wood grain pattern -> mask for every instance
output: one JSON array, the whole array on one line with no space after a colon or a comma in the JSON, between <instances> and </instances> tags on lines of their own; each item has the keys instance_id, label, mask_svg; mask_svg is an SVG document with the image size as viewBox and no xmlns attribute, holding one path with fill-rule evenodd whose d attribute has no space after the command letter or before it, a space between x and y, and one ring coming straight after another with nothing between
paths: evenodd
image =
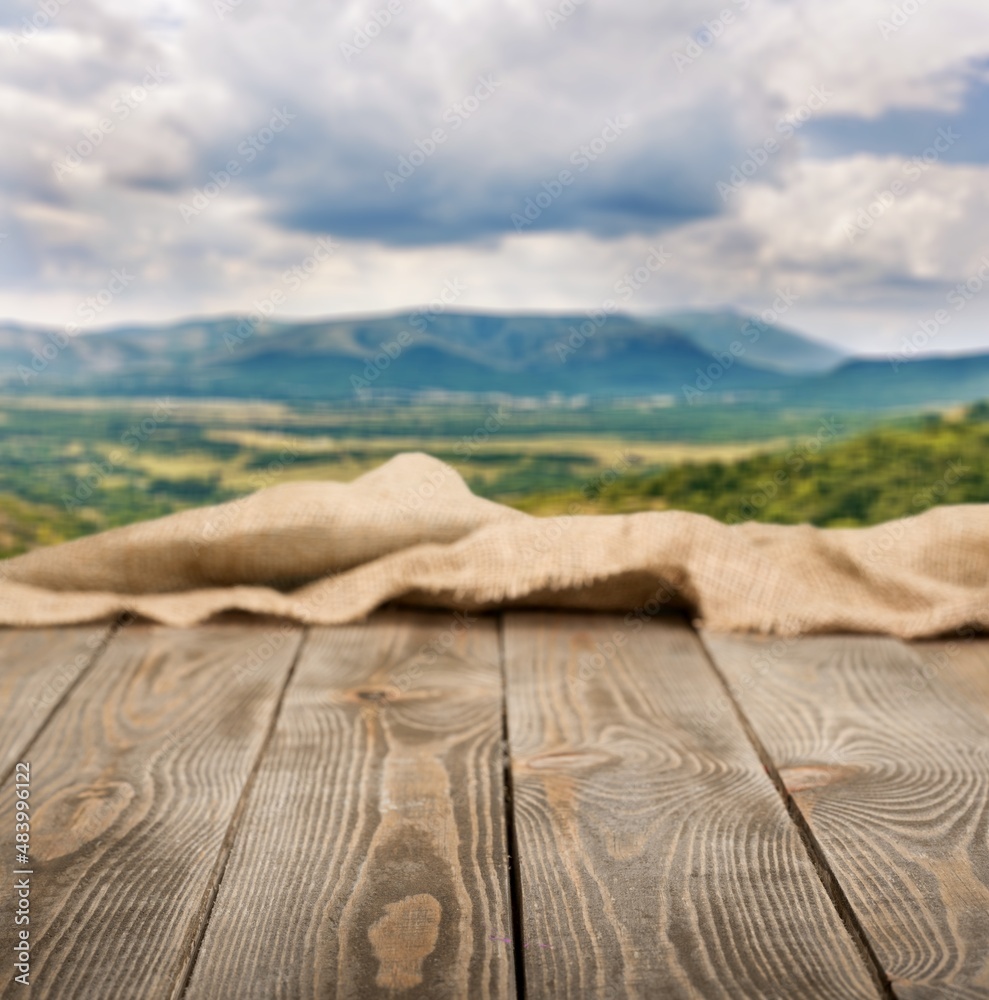
<instances>
[{"instance_id":1,"label":"wood grain pattern","mask_svg":"<svg viewBox=\"0 0 989 1000\"><path fill-rule=\"evenodd\" d=\"M32 998L161 998L175 996L181 988L219 871L224 846L244 788L270 727L300 635L296 629L274 642L267 627L238 625L179 630L134 625L119 635L55 714L31 750L33 819ZM0 888L0 970L10 971L14 926L6 905L11 900L10 867L4 863ZM12 781L0 789L0 817L12 823ZM0 984L4 1000L26 994L5 974Z\"/></svg>"},{"instance_id":2,"label":"wood grain pattern","mask_svg":"<svg viewBox=\"0 0 989 1000\"><path fill-rule=\"evenodd\" d=\"M989 998L989 643L925 643L911 647L888 638L843 636L779 640L708 635L704 638L715 661L733 687L748 718L840 882L899 998Z\"/></svg>"},{"instance_id":3,"label":"wood grain pattern","mask_svg":"<svg viewBox=\"0 0 989 1000\"><path fill-rule=\"evenodd\" d=\"M4 778L45 723L65 694L79 679L110 638L111 626L107 625L46 629L0 629L0 779Z\"/></svg>"},{"instance_id":4,"label":"wood grain pattern","mask_svg":"<svg viewBox=\"0 0 989 1000\"><path fill-rule=\"evenodd\" d=\"M704 721L723 691L694 634L682 622L666 620L628 625L619 616L514 614L505 618L505 648L515 827L520 870L526 995L535 998L835 998L879 997L879 986L831 904L798 832L738 722L730 715L713 727Z\"/></svg>"},{"instance_id":5,"label":"wood grain pattern","mask_svg":"<svg viewBox=\"0 0 989 1000\"><path fill-rule=\"evenodd\" d=\"M501 676L495 623L490 618L467 622L442 614L393 613L376 616L369 625L314 630L301 656L270 747L260 768L244 822L226 871L187 994L188 1000L313 997L504 998L515 996L511 950L495 934L511 923L504 822Z\"/></svg>"}]
</instances>

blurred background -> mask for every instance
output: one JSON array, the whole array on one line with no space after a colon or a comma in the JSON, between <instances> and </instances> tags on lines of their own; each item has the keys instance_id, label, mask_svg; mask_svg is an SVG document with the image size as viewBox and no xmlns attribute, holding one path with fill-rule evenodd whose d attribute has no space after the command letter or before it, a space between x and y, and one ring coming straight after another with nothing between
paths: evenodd
<instances>
[{"instance_id":1,"label":"blurred background","mask_svg":"<svg viewBox=\"0 0 989 1000\"><path fill-rule=\"evenodd\" d=\"M102 0L0 2L0 499L0 556L296 479L351 479L401 451L423 449L452 463L478 493L538 514L687 508L733 523L754 519L850 527L919 513L936 504L989 501L982 459L989 424L989 127L989 10L976 0L730 0L653 3L645 0L377 0L326 6L303 0L175 0L130 4Z\"/></svg>"}]
</instances>

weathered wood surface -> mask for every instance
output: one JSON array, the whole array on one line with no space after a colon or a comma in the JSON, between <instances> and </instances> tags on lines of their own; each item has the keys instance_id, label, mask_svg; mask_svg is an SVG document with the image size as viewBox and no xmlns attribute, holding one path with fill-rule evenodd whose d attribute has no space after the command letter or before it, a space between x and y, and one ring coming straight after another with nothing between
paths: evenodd
<instances>
[{"instance_id":1,"label":"weathered wood surface","mask_svg":"<svg viewBox=\"0 0 989 1000\"><path fill-rule=\"evenodd\" d=\"M297 631L276 648L264 647L267 630L258 624L179 630L133 626L116 636L102 657L82 678L31 747L33 819L32 830L32 998L161 998L178 996L197 944L244 790L269 731L299 639ZM15 926L6 905L0 917L0 951L5 975L0 984L3 1000L26 995L9 974ZM0 816L12 824L12 781L0 789ZM10 866L5 856L1 900L11 901Z\"/></svg>"},{"instance_id":2,"label":"weathered wood surface","mask_svg":"<svg viewBox=\"0 0 989 1000\"><path fill-rule=\"evenodd\" d=\"M0 997L106 998L537 997L989 998L989 642L978 638L907 646L887 639L845 636L790 640L704 636L707 649L682 622L520 612L500 618L389 612L361 625L311 631L246 619L184 631L143 626L0 631L0 843L11 843L14 761L28 759L33 770L32 989L13 983L12 850L0 863ZM507 712L512 757L503 753Z\"/></svg>"},{"instance_id":3,"label":"weathered wood surface","mask_svg":"<svg viewBox=\"0 0 989 1000\"><path fill-rule=\"evenodd\" d=\"M542 998L760 997L873 998L881 995L873 973L838 916L798 832L738 722L730 714L711 727L706 718L723 692L694 633L677 620L626 623L619 616L509 615L505 623L508 725L512 762L514 823L519 859L524 958L526 996Z\"/></svg>"},{"instance_id":4,"label":"weathered wood surface","mask_svg":"<svg viewBox=\"0 0 989 1000\"><path fill-rule=\"evenodd\" d=\"M704 640L793 800L806 820L899 998L914 1000L989 998L989 643L959 640L908 646L891 639L847 636L783 640L707 635Z\"/></svg>"},{"instance_id":5,"label":"weathered wood surface","mask_svg":"<svg viewBox=\"0 0 989 1000\"><path fill-rule=\"evenodd\" d=\"M110 625L45 629L0 630L0 780L5 779L16 761L23 759L25 751L62 699L102 651L112 632Z\"/></svg>"},{"instance_id":6,"label":"weathered wood surface","mask_svg":"<svg viewBox=\"0 0 989 1000\"><path fill-rule=\"evenodd\" d=\"M515 995L513 956L501 937L510 936L511 906L505 839L502 733L502 682L495 620L463 620L447 614L391 613L366 626L314 630L304 648L221 886L187 994L188 1000L315 997L508 998Z\"/></svg>"}]
</instances>

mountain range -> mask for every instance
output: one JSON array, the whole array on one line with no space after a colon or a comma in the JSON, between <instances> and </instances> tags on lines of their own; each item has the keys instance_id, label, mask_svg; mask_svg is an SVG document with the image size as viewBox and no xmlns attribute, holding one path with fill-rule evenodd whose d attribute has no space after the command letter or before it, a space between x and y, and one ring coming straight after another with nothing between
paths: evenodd
<instances>
[{"instance_id":1,"label":"mountain range","mask_svg":"<svg viewBox=\"0 0 989 1000\"><path fill-rule=\"evenodd\" d=\"M777 405L814 405L856 409L962 403L989 396L989 354L925 357L908 361L854 358L790 329L732 311L676 313L647 318L621 314L546 314L426 313L300 321L227 316L151 326L127 325L67 337L61 329L0 322L0 391L10 393L204 396L309 401L431 393L505 393L513 396L666 397L671 402L698 404L756 398Z\"/></svg>"}]
</instances>

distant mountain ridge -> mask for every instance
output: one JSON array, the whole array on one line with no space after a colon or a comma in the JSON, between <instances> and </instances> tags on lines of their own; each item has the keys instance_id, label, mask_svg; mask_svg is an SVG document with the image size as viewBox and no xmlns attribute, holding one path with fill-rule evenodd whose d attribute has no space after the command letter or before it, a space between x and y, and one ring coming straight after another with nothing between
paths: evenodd
<instances>
[{"instance_id":1,"label":"distant mountain ridge","mask_svg":"<svg viewBox=\"0 0 989 1000\"><path fill-rule=\"evenodd\" d=\"M838 367L847 358L847 354L834 346L813 340L802 334L773 322L732 310L724 310L715 312L697 311L666 314L658 319L687 337L701 349L712 353L730 351L733 342L745 345L744 359L748 365L797 375L823 373Z\"/></svg>"},{"instance_id":2,"label":"distant mountain ridge","mask_svg":"<svg viewBox=\"0 0 989 1000\"><path fill-rule=\"evenodd\" d=\"M780 326L735 311L697 312L652 317L582 314L419 313L301 321L281 321L233 316L193 319L172 324L121 326L68 338L59 329L0 322L0 391L52 394L177 395L310 401L352 399L363 394L500 393L516 396L665 396L668 402L701 403L760 398L774 405L810 405L862 408L966 402L989 396L989 355L923 358L895 365L882 360L848 358L837 349Z\"/></svg>"},{"instance_id":3,"label":"distant mountain ridge","mask_svg":"<svg viewBox=\"0 0 989 1000\"><path fill-rule=\"evenodd\" d=\"M664 322L617 314L608 316L527 314L441 313L432 317L400 315L294 322L224 317L157 326L127 326L66 338L56 330L0 326L0 371L4 385L76 391L111 382L123 392L166 391L180 393L314 398L347 396L366 388L411 392L435 390L527 394L559 393L570 394L676 393L713 359L690 335ZM785 382L777 371L750 365L741 357L732 366L729 382L734 389L777 388Z\"/></svg>"}]
</instances>

